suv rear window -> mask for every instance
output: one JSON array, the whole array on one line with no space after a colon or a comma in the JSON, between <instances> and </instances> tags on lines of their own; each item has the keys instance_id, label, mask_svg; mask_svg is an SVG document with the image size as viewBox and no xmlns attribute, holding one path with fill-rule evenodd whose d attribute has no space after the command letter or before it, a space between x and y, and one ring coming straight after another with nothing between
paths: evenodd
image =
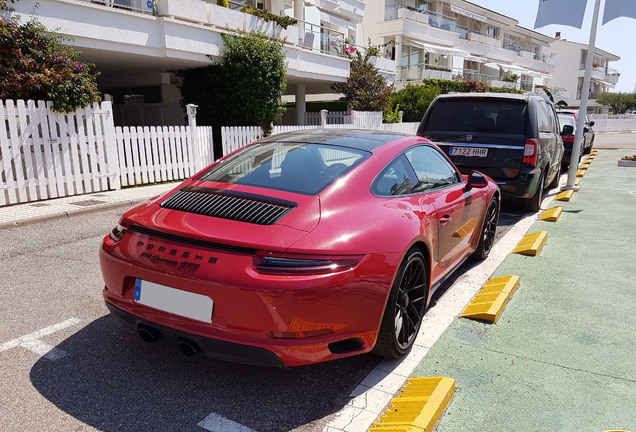
<instances>
[{"instance_id":1,"label":"suv rear window","mask_svg":"<svg viewBox=\"0 0 636 432\"><path fill-rule=\"evenodd\" d=\"M522 101L515 101L472 98L462 99L449 99L438 99L429 115L426 126L426 132L457 132L461 133L480 132L490 132L504 134L524 135L526 127L526 103Z\"/></svg>"}]
</instances>

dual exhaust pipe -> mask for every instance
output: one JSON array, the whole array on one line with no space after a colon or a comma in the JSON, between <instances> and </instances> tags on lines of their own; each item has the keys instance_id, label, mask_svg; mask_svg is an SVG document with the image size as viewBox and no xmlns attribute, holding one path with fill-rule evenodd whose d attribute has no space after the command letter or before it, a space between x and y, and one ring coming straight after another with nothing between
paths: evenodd
<instances>
[{"instance_id":1,"label":"dual exhaust pipe","mask_svg":"<svg viewBox=\"0 0 636 432\"><path fill-rule=\"evenodd\" d=\"M163 338L163 335L159 331L154 328L145 326L139 326L137 331L142 340L148 343L153 343ZM193 342L189 340L185 339L180 339L178 343L178 347L181 352L185 355L189 357L193 356L199 353L200 351L199 347Z\"/></svg>"}]
</instances>

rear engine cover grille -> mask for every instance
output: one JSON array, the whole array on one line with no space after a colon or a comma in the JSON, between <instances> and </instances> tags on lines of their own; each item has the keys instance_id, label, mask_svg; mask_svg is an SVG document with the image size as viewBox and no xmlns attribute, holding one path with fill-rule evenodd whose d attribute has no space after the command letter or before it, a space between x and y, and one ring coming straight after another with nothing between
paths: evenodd
<instances>
[{"instance_id":1,"label":"rear engine cover grille","mask_svg":"<svg viewBox=\"0 0 636 432\"><path fill-rule=\"evenodd\" d=\"M271 198L214 189L190 187L180 189L160 205L165 208L214 217L250 223L262 225L273 225L296 207L296 203L286 201L272 200Z\"/></svg>"}]
</instances>

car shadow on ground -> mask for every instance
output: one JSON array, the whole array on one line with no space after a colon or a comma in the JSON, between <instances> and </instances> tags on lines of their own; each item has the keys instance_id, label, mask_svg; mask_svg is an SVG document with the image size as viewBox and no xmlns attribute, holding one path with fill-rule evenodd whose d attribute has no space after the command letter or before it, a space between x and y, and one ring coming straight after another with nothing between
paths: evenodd
<instances>
[{"instance_id":1,"label":"car shadow on ground","mask_svg":"<svg viewBox=\"0 0 636 432\"><path fill-rule=\"evenodd\" d=\"M168 342L145 343L132 331L123 327L108 315L92 322L57 346L70 355L55 361L42 357L33 367L30 374L31 383L44 397L60 409L77 419L101 431L203 431L197 424L213 412L259 432L286 431L305 425L339 411L347 404L351 392L381 360L373 355L363 355L315 365L291 368L265 368L224 362L200 356L186 357Z\"/></svg>"}]
</instances>

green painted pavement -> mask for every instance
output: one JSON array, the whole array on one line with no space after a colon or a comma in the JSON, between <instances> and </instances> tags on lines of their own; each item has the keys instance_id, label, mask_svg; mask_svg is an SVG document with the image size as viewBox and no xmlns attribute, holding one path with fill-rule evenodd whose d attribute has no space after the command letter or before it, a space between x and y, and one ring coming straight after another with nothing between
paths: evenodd
<instances>
[{"instance_id":1,"label":"green painted pavement","mask_svg":"<svg viewBox=\"0 0 636 432\"><path fill-rule=\"evenodd\" d=\"M559 222L537 221L529 232L548 230L548 239L538 257L510 254L492 276L520 275L520 285L496 325L459 318L451 325L414 372L413 376L447 376L455 379L457 389L453 400L438 426L438 432L497 431L572 431L636 430L636 168L618 167L617 162L623 155L620 151L600 150L581 182L581 188L569 202L552 202L565 208Z\"/></svg>"}]
</instances>

